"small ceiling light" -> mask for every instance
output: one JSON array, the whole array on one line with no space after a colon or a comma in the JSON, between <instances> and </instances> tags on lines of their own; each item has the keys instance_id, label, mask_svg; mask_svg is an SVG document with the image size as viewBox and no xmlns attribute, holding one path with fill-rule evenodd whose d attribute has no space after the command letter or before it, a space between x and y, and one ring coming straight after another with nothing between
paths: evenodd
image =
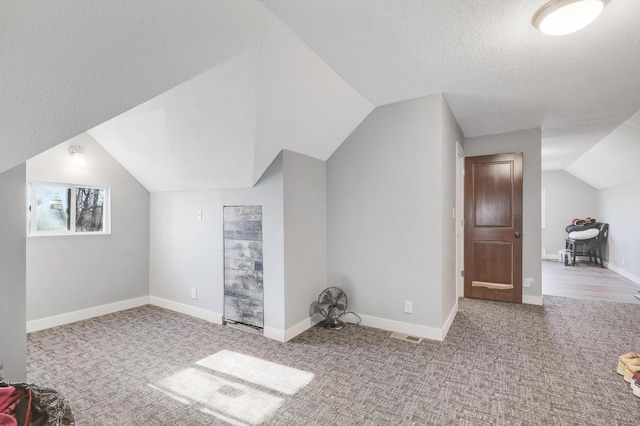
<instances>
[{"instance_id":1,"label":"small ceiling light","mask_svg":"<svg viewBox=\"0 0 640 426\"><path fill-rule=\"evenodd\" d=\"M74 146L70 146L68 150L73 159L73 163L82 165L86 164L85 159L84 150L81 146L77 146L73 145Z\"/></svg>"},{"instance_id":2,"label":"small ceiling light","mask_svg":"<svg viewBox=\"0 0 640 426\"><path fill-rule=\"evenodd\" d=\"M563 35L575 32L586 26L598 17L609 0L551 0L540 8L534 15L531 23L542 32L548 35Z\"/></svg>"}]
</instances>

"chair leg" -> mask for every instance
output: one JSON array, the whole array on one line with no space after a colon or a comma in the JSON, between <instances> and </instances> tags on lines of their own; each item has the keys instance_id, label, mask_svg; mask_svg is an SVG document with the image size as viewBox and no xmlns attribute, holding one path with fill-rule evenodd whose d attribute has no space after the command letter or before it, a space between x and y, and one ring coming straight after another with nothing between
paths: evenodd
<instances>
[{"instance_id":1,"label":"chair leg","mask_svg":"<svg viewBox=\"0 0 640 426\"><path fill-rule=\"evenodd\" d=\"M568 238L565 242L565 252L564 263L567 267L570 263L574 267L576 262L576 257L577 245L574 241L570 241ZM569 260L569 256L571 256L571 260Z\"/></svg>"},{"instance_id":2,"label":"chair leg","mask_svg":"<svg viewBox=\"0 0 640 426\"><path fill-rule=\"evenodd\" d=\"M598 245L596 248L597 252L598 250L600 260L600 264L601 268L604 268L602 252L602 247Z\"/></svg>"}]
</instances>

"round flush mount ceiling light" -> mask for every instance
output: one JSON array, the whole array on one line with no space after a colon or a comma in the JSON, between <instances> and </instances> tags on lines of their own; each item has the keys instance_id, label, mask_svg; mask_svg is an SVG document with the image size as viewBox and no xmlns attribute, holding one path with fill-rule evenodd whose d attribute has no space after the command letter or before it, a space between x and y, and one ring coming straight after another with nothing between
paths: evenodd
<instances>
[{"instance_id":1,"label":"round flush mount ceiling light","mask_svg":"<svg viewBox=\"0 0 640 426\"><path fill-rule=\"evenodd\" d=\"M609 0L552 0L540 8L534 15L531 23L542 32L548 35L563 35L575 32L586 26L598 17Z\"/></svg>"}]
</instances>

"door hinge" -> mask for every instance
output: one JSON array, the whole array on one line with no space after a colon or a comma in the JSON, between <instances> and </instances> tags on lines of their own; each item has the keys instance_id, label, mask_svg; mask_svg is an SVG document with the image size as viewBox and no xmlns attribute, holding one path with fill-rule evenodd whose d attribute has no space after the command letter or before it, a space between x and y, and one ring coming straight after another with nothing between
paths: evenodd
<instances>
[{"instance_id":1,"label":"door hinge","mask_svg":"<svg viewBox=\"0 0 640 426\"><path fill-rule=\"evenodd\" d=\"M460 271L462 277L466 276L465 275L465 271L463 270Z\"/></svg>"}]
</instances>

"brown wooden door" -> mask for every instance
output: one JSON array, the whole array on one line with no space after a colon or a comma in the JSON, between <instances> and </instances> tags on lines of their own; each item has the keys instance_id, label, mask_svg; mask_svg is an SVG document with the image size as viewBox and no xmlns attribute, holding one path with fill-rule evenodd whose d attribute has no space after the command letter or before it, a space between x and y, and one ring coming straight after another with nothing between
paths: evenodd
<instances>
[{"instance_id":1,"label":"brown wooden door","mask_svg":"<svg viewBox=\"0 0 640 426\"><path fill-rule=\"evenodd\" d=\"M522 152L465 158L465 270L464 291L465 297L511 302L522 303Z\"/></svg>"}]
</instances>

